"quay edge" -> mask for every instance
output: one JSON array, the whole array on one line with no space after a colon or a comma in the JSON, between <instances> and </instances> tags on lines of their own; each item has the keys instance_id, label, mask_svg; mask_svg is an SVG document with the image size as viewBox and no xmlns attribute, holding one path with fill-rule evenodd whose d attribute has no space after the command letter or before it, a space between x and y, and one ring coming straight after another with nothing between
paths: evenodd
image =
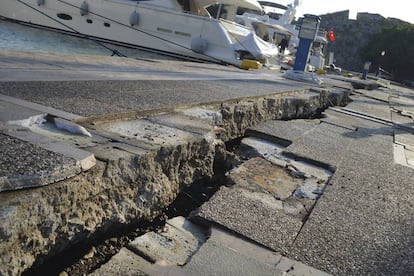
<instances>
[{"instance_id":1,"label":"quay edge","mask_svg":"<svg viewBox=\"0 0 414 276\"><path fill-rule=\"evenodd\" d=\"M347 101L350 90L335 87L319 90L261 96L225 102L215 105L205 105L205 108L222 114L222 121L218 126L207 119L199 130L188 129L188 125L176 124L175 129L189 133L186 139L170 144L151 144L151 140L141 143L119 136L115 142L112 138L105 141L106 129L100 129L98 122L94 126L85 124L85 128L94 128L92 132L103 137L101 141L88 146L84 145L82 149L94 153L97 161L94 167L75 176L43 187L4 192L0 193L0 256L1 254L0 274L15 275L23 272L35 263L39 263L74 245L115 228L128 226L143 220L151 220L161 214L183 189L195 182L211 179L215 173L214 168L219 164L225 170L231 160L231 154L226 150L225 142L244 135L246 129L266 120L302 118L314 117L330 105L342 105ZM215 126L224 129L218 134L215 130ZM150 122L152 114L149 118L139 118ZM7 135L7 129L1 131Z\"/></svg>"}]
</instances>

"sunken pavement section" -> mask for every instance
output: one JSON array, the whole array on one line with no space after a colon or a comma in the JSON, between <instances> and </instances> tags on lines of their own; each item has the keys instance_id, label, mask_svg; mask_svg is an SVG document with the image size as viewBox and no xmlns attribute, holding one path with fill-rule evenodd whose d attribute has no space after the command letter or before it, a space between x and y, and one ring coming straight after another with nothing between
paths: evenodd
<instances>
[{"instance_id":1,"label":"sunken pavement section","mask_svg":"<svg viewBox=\"0 0 414 276\"><path fill-rule=\"evenodd\" d=\"M177 217L168 221L162 231L148 233L135 239L96 271L93 275L146 275L212 275L269 275L336 274L341 275L406 274L414 271L414 197L414 141L413 137L414 95L412 91L390 84L379 86L375 83L355 80L356 89L351 88L350 80L327 78L323 87L286 80L270 81L200 81L196 83L180 81L1 82L2 115L1 133L0 224L0 274L10 275L19 274L33 265L103 232L151 220L162 214L180 192L194 183L211 180L218 170L233 168L226 173L227 183L187 218ZM242 138L236 152L229 152L225 143ZM221 94L208 94L218 90L228 92ZM199 94L188 93L195 89Z\"/></svg>"}]
</instances>

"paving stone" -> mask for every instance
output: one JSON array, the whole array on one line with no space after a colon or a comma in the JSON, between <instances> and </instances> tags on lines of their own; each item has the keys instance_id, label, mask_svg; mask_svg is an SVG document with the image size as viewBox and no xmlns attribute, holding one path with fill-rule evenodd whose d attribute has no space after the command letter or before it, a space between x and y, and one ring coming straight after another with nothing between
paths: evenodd
<instances>
[{"instance_id":1,"label":"paving stone","mask_svg":"<svg viewBox=\"0 0 414 276\"><path fill-rule=\"evenodd\" d=\"M125 248L121 248L121 250L115 255L105 264L88 275L95 276L117 275L134 276L144 276L149 275L141 270L147 266L151 265L145 260L129 250Z\"/></svg>"},{"instance_id":2,"label":"paving stone","mask_svg":"<svg viewBox=\"0 0 414 276\"><path fill-rule=\"evenodd\" d=\"M14 121L26 119L35 116L43 116L46 114L45 113L35 110L29 108L25 108L13 103L8 102L0 99L0 121L6 122L10 121Z\"/></svg>"},{"instance_id":3,"label":"paving stone","mask_svg":"<svg viewBox=\"0 0 414 276\"><path fill-rule=\"evenodd\" d=\"M414 114L414 97L413 97L406 94L404 95L394 96L390 98L390 107L394 110L400 112L404 112L404 111Z\"/></svg>"},{"instance_id":4,"label":"paving stone","mask_svg":"<svg viewBox=\"0 0 414 276\"><path fill-rule=\"evenodd\" d=\"M351 102L346 106L346 109L352 110L380 118L384 120L386 120L390 121L391 119L391 113L390 111L388 102L384 102L369 98L360 96L362 97L353 97Z\"/></svg>"},{"instance_id":5,"label":"paving stone","mask_svg":"<svg viewBox=\"0 0 414 276\"><path fill-rule=\"evenodd\" d=\"M211 230L211 236L201 248L193 257L189 264L183 267L184 271L192 275L272 275L277 276L298 275L330 275L328 274L285 257L276 252L264 248L257 244L245 239L213 226Z\"/></svg>"},{"instance_id":6,"label":"paving stone","mask_svg":"<svg viewBox=\"0 0 414 276\"><path fill-rule=\"evenodd\" d=\"M154 232L150 232L138 237L128 245L128 248L135 251L149 259L153 262L165 261L172 265L182 265L186 264L193 254L199 248L206 238L203 230L182 217L177 217L168 221L162 232L158 233Z\"/></svg>"},{"instance_id":7,"label":"paving stone","mask_svg":"<svg viewBox=\"0 0 414 276\"><path fill-rule=\"evenodd\" d=\"M384 102L388 102L391 96L392 97L398 96L398 93L392 90L386 89L388 88L384 88L382 89L370 90L356 89L354 92L362 94L366 97L374 99L380 101Z\"/></svg>"},{"instance_id":8,"label":"paving stone","mask_svg":"<svg viewBox=\"0 0 414 276\"><path fill-rule=\"evenodd\" d=\"M335 167L342 159L342 153L347 151L350 139L346 136L353 135L353 131L325 123L322 123L308 132L285 149L284 154L293 155L323 164L328 167L331 166Z\"/></svg>"},{"instance_id":9,"label":"paving stone","mask_svg":"<svg viewBox=\"0 0 414 276\"><path fill-rule=\"evenodd\" d=\"M395 125L396 128L402 129L413 134L414 134L414 121L412 117L411 116L403 115L403 113L392 112L392 121Z\"/></svg>"},{"instance_id":10,"label":"paving stone","mask_svg":"<svg viewBox=\"0 0 414 276\"><path fill-rule=\"evenodd\" d=\"M20 98L12 97L7 95L6 96L7 92L12 92L11 94L15 93L14 89L4 89L0 95L0 100L3 102L10 103L11 106L7 106L7 110L12 110L16 108L25 115L33 111L36 113L45 114L49 114L61 118L68 120L81 119L82 117L62 110L56 109L52 107L37 103L27 100ZM23 93L29 93L32 91L26 87L27 83L22 82L23 89ZM16 119L21 120L21 117ZM7 83L1 83L7 85ZM12 106L14 108L8 108ZM13 120L11 117L9 120Z\"/></svg>"},{"instance_id":11,"label":"paving stone","mask_svg":"<svg viewBox=\"0 0 414 276\"><path fill-rule=\"evenodd\" d=\"M394 135L395 143L403 146L407 149L414 150L414 135L405 131L397 129L394 130Z\"/></svg>"},{"instance_id":12,"label":"paving stone","mask_svg":"<svg viewBox=\"0 0 414 276\"><path fill-rule=\"evenodd\" d=\"M183 271L180 267L169 265L164 262L155 263L151 263L146 260L133 252L124 247L106 263L88 275L95 276L121 275L130 276L146 276L150 275L181 276L190 275Z\"/></svg>"},{"instance_id":13,"label":"paving stone","mask_svg":"<svg viewBox=\"0 0 414 276\"><path fill-rule=\"evenodd\" d=\"M250 129L246 131L246 135L261 138L265 137L268 140L275 142L281 142L281 144L285 146L289 145L293 141L299 139L302 135L313 128L318 125L319 121L317 120L294 120L286 121L274 120L270 120L263 123L256 127Z\"/></svg>"},{"instance_id":14,"label":"paving stone","mask_svg":"<svg viewBox=\"0 0 414 276\"><path fill-rule=\"evenodd\" d=\"M269 140L253 137L247 137L243 138L240 144L238 153L246 157L261 157L267 159L271 156L280 155L282 151L283 151L285 147L275 143L268 141Z\"/></svg>"},{"instance_id":15,"label":"paving stone","mask_svg":"<svg viewBox=\"0 0 414 276\"><path fill-rule=\"evenodd\" d=\"M355 131L359 128L367 128L372 127L372 121L371 121L361 118L356 117L349 114L342 113L332 109L328 109L323 112L323 116L325 116L320 120L323 122L349 129L349 130L354 131Z\"/></svg>"},{"instance_id":16,"label":"paving stone","mask_svg":"<svg viewBox=\"0 0 414 276\"><path fill-rule=\"evenodd\" d=\"M342 153L343 159L323 195L319 200L296 240L288 257L292 258L336 275L387 275L391 274L402 275L413 271L409 259L413 260L414 254L411 245L413 238L413 227L407 222L408 218L413 216L412 202L413 198L412 193L407 193L413 186L414 171L394 164L392 150L393 140L392 136L380 135L364 136L353 139L348 151Z\"/></svg>"},{"instance_id":17,"label":"paving stone","mask_svg":"<svg viewBox=\"0 0 414 276\"><path fill-rule=\"evenodd\" d=\"M210 239L204 244L187 265L182 269L190 275L274 275L284 275L275 267L281 255L260 247L247 241L225 233L213 227Z\"/></svg>"},{"instance_id":18,"label":"paving stone","mask_svg":"<svg viewBox=\"0 0 414 276\"><path fill-rule=\"evenodd\" d=\"M241 189L222 187L208 202L204 203L198 211L194 215L199 218L212 222L217 223L225 227L274 250L284 252L289 248L302 225L301 218L286 214L277 203L270 204L269 199L262 199L259 197L254 197L254 193L243 191Z\"/></svg>"},{"instance_id":19,"label":"paving stone","mask_svg":"<svg viewBox=\"0 0 414 276\"><path fill-rule=\"evenodd\" d=\"M406 156L406 152L405 147L399 144L395 144L393 145L394 151L394 160L396 164L399 164L403 166L409 166L408 161Z\"/></svg>"},{"instance_id":20,"label":"paving stone","mask_svg":"<svg viewBox=\"0 0 414 276\"><path fill-rule=\"evenodd\" d=\"M414 151L410 150L405 150L406 160L407 158L407 164L411 166L414 166Z\"/></svg>"},{"instance_id":21,"label":"paving stone","mask_svg":"<svg viewBox=\"0 0 414 276\"><path fill-rule=\"evenodd\" d=\"M322 271L306 265L302 263L285 257L281 257L281 259L277 265L277 269L286 273L281 275L292 276L311 276L309 275L325 276L332 275L330 274Z\"/></svg>"}]
</instances>

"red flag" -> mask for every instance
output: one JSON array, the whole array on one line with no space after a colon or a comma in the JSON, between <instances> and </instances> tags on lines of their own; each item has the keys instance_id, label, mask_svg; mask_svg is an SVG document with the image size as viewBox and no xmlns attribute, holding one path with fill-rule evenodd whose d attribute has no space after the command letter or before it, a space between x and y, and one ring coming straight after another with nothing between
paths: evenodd
<instances>
[{"instance_id":1,"label":"red flag","mask_svg":"<svg viewBox=\"0 0 414 276\"><path fill-rule=\"evenodd\" d=\"M333 30L332 29L327 33L327 37L330 42L335 42L336 40L336 36Z\"/></svg>"}]
</instances>

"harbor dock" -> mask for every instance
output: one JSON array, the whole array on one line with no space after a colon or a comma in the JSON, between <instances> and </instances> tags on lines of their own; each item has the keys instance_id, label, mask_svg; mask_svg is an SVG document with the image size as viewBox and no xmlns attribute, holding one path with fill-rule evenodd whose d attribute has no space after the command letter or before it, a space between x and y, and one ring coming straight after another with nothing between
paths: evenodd
<instances>
[{"instance_id":1,"label":"harbor dock","mask_svg":"<svg viewBox=\"0 0 414 276\"><path fill-rule=\"evenodd\" d=\"M414 108L414 91L395 83L375 79L361 80L358 76L321 75L322 85L286 79L278 69L243 70L231 66L152 58L140 59L0 50L0 275L36 274L36 271L48 271L47 266L82 244L89 247L78 263L88 264L101 253L96 240L113 241L116 236L152 223L157 225L127 241L115 252L83 273L94 275L407 275L414 272ZM75 266L69 266L56 272L62 275L76 275Z\"/></svg>"}]
</instances>

